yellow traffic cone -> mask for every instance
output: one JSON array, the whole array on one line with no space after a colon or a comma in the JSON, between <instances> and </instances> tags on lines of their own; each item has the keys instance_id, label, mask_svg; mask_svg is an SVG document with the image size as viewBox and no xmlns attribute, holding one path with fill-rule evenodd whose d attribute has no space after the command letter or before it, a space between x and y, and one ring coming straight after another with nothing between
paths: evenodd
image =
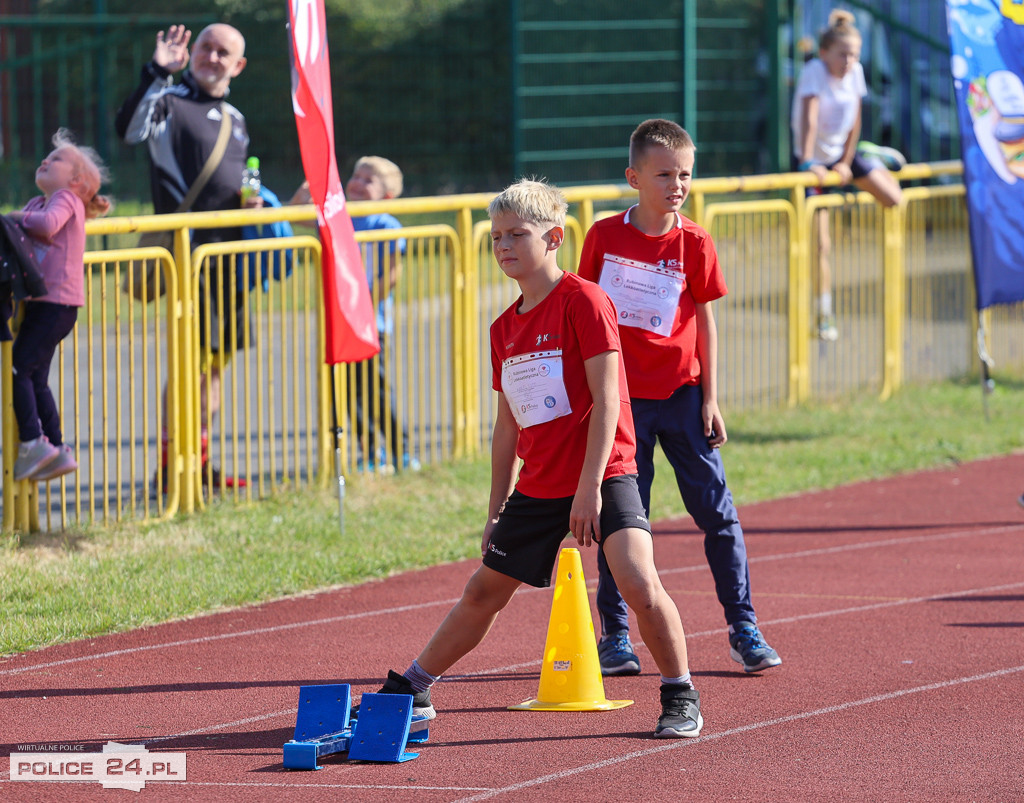
<instances>
[{"instance_id":1,"label":"yellow traffic cone","mask_svg":"<svg viewBox=\"0 0 1024 803\"><path fill-rule=\"evenodd\" d=\"M584 579L580 551L575 548L563 548L559 556L556 581L543 658L537 698L508 708L513 710L548 711L599 711L616 709L631 705L633 700L606 700L604 691L592 617Z\"/></svg>"}]
</instances>

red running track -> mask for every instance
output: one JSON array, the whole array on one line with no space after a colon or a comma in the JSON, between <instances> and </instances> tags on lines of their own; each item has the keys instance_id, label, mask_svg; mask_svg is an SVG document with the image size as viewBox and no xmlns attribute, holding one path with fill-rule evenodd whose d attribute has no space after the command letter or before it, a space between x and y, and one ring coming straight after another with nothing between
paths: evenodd
<instances>
[{"instance_id":1,"label":"red running track","mask_svg":"<svg viewBox=\"0 0 1024 803\"><path fill-rule=\"evenodd\" d=\"M461 662L432 695L440 715L417 759L403 764L369 764L328 757L321 771L283 770L282 745L292 736L299 685L348 682L356 693L376 690L387 668L404 669L457 598L476 561L448 565L376 582L64 645L0 660L0 800L120 800L134 793L100 787L97 783L10 782L8 756L22 744L97 752L109 740L187 755L187 781L148 783L139 800L421 801L524 800L1024 801L1024 511L1016 503L1024 485L1024 454L744 507L743 511L755 600L763 630L785 663L760 675L746 675L730 660L722 615L703 556L701 538L687 518L657 525L656 554L665 584L681 608L706 725L699 740L654 740L658 678L648 652L641 646L642 676L605 680L607 698L637 700L624 710L587 713L509 712L505 707L536 696L552 592L525 589L517 595L480 648ZM591 594L596 576L594 553L582 551Z\"/></svg>"}]
</instances>

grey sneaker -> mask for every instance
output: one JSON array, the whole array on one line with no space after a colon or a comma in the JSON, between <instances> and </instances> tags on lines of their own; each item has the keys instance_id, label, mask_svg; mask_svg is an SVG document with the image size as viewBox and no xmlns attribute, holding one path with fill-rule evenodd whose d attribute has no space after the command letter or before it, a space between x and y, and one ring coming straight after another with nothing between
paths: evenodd
<instances>
[{"instance_id":1,"label":"grey sneaker","mask_svg":"<svg viewBox=\"0 0 1024 803\"><path fill-rule=\"evenodd\" d=\"M730 626L729 640L731 649L729 654L733 660L742 664L747 673L757 672L769 668L780 665L782 660L776 651L766 643L758 627L750 622L742 621Z\"/></svg>"},{"instance_id":2,"label":"grey sneaker","mask_svg":"<svg viewBox=\"0 0 1024 803\"><path fill-rule=\"evenodd\" d=\"M671 685L661 684L660 691L662 712L653 735L658 738L691 738L699 736L704 723L700 711L700 700L698 691L691 685Z\"/></svg>"},{"instance_id":3,"label":"grey sneaker","mask_svg":"<svg viewBox=\"0 0 1024 803\"><path fill-rule=\"evenodd\" d=\"M620 632L602 637L598 644L598 652L602 676L635 675L640 673L640 665L638 657L634 651L627 631Z\"/></svg>"},{"instance_id":4,"label":"grey sneaker","mask_svg":"<svg viewBox=\"0 0 1024 803\"><path fill-rule=\"evenodd\" d=\"M49 442L45 434L30 444L23 443L19 446L18 455L15 461L13 472L15 481L30 479L31 475L58 457L60 450Z\"/></svg>"},{"instance_id":5,"label":"grey sneaker","mask_svg":"<svg viewBox=\"0 0 1024 803\"><path fill-rule=\"evenodd\" d=\"M57 447L58 452L56 457L29 475L29 479L36 481L48 481L73 472L79 468L71 449L67 444Z\"/></svg>"}]
</instances>

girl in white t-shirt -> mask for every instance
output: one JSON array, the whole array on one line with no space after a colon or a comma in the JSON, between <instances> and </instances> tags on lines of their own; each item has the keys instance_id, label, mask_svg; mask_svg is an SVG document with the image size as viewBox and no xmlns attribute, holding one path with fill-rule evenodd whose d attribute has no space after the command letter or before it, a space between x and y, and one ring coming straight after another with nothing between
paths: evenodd
<instances>
[{"instance_id":1,"label":"girl in white t-shirt","mask_svg":"<svg viewBox=\"0 0 1024 803\"><path fill-rule=\"evenodd\" d=\"M861 127L861 105L867 90L860 58L862 40L851 12L836 9L830 14L828 26L819 39L819 56L805 64L798 80L792 115L794 166L797 170L813 172L822 182L831 170L836 172L844 184L851 183L875 197L883 206L892 207L901 201L901 190L898 182L884 166L858 155L857 148ZM816 214L819 237L819 338L834 341L838 336L832 309L830 259L831 246L827 214L822 210Z\"/></svg>"}]
</instances>

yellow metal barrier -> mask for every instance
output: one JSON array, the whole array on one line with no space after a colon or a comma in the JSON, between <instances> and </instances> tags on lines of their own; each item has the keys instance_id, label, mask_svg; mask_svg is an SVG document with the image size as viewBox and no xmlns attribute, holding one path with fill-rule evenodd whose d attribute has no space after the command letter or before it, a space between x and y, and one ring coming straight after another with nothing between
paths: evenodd
<instances>
[{"instance_id":1,"label":"yellow metal barrier","mask_svg":"<svg viewBox=\"0 0 1024 803\"><path fill-rule=\"evenodd\" d=\"M193 390L178 419L177 428L185 434L184 487L195 507L203 506L203 488L250 501L281 485L324 481L330 464L329 421L330 406L328 369L323 365L324 331L321 313L321 252L319 240L310 236L204 244L192 251L193 272L190 283L196 314L190 317L190 338L197 358L182 364L191 381L184 383ZM290 254L294 272L285 280L248 280L247 255L283 256ZM210 312L220 310L219 320Z\"/></svg>"},{"instance_id":2,"label":"yellow metal barrier","mask_svg":"<svg viewBox=\"0 0 1024 803\"><path fill-rule=\"evenodd\" d=\"M87 298L78 326L57 353L55 390L67 439L75 445L81 470L43 488L11 479L17 435L10 406L10 343L0 346L3 397L3 529L55 529L87 521L166 517L203 507L212 491L237 500L253 500L283 485L324 484L334 471L388 473L486 451L494 415L488 340L489 323L519 295L492 258L486 209L491 193L351 203L353 216L387 211L406 223L403 229L359 232L374 305L390 322L383 328L382 355L355 365L324 367L320 253L313 206L94 220L86 224L92 250L86 256ZM694 180L687 213L713 234L731 292L715 306L720 334L720 388L725 409L766 408L870 390L885 398L903 383L962 375L977 365L973 295L964 201L959 162L908 166L898 174L906 186L902 206L882 211L866 194L841 192L806 198L805 189L816 181L809 173ZM574 271L586 232L594 220L632 205L637 194L624 184L566 188L570 211L560 265ZM206 245L189 252L188 230L268 223L279 219L309 227L310 236ZM1019 306L987 311L988 349L1000 366L1024 370L1024 324ZM827 220L839 341L819 342L815 328L820 220ZM128 263L138 257L156 257L167 280L167 292L156 304L141 305L119 290ZM253 253L279 254L292 253L293 274L281 281L250 283L238 261ZM122 248L141 231L174 230L175 250ZM203 403L211 375L220 376L219 416ZM215 303L227 314L219 327L204 313ZM389 280L397 257L402 261L394 288Z\"/></svg>"}]
</instances>

